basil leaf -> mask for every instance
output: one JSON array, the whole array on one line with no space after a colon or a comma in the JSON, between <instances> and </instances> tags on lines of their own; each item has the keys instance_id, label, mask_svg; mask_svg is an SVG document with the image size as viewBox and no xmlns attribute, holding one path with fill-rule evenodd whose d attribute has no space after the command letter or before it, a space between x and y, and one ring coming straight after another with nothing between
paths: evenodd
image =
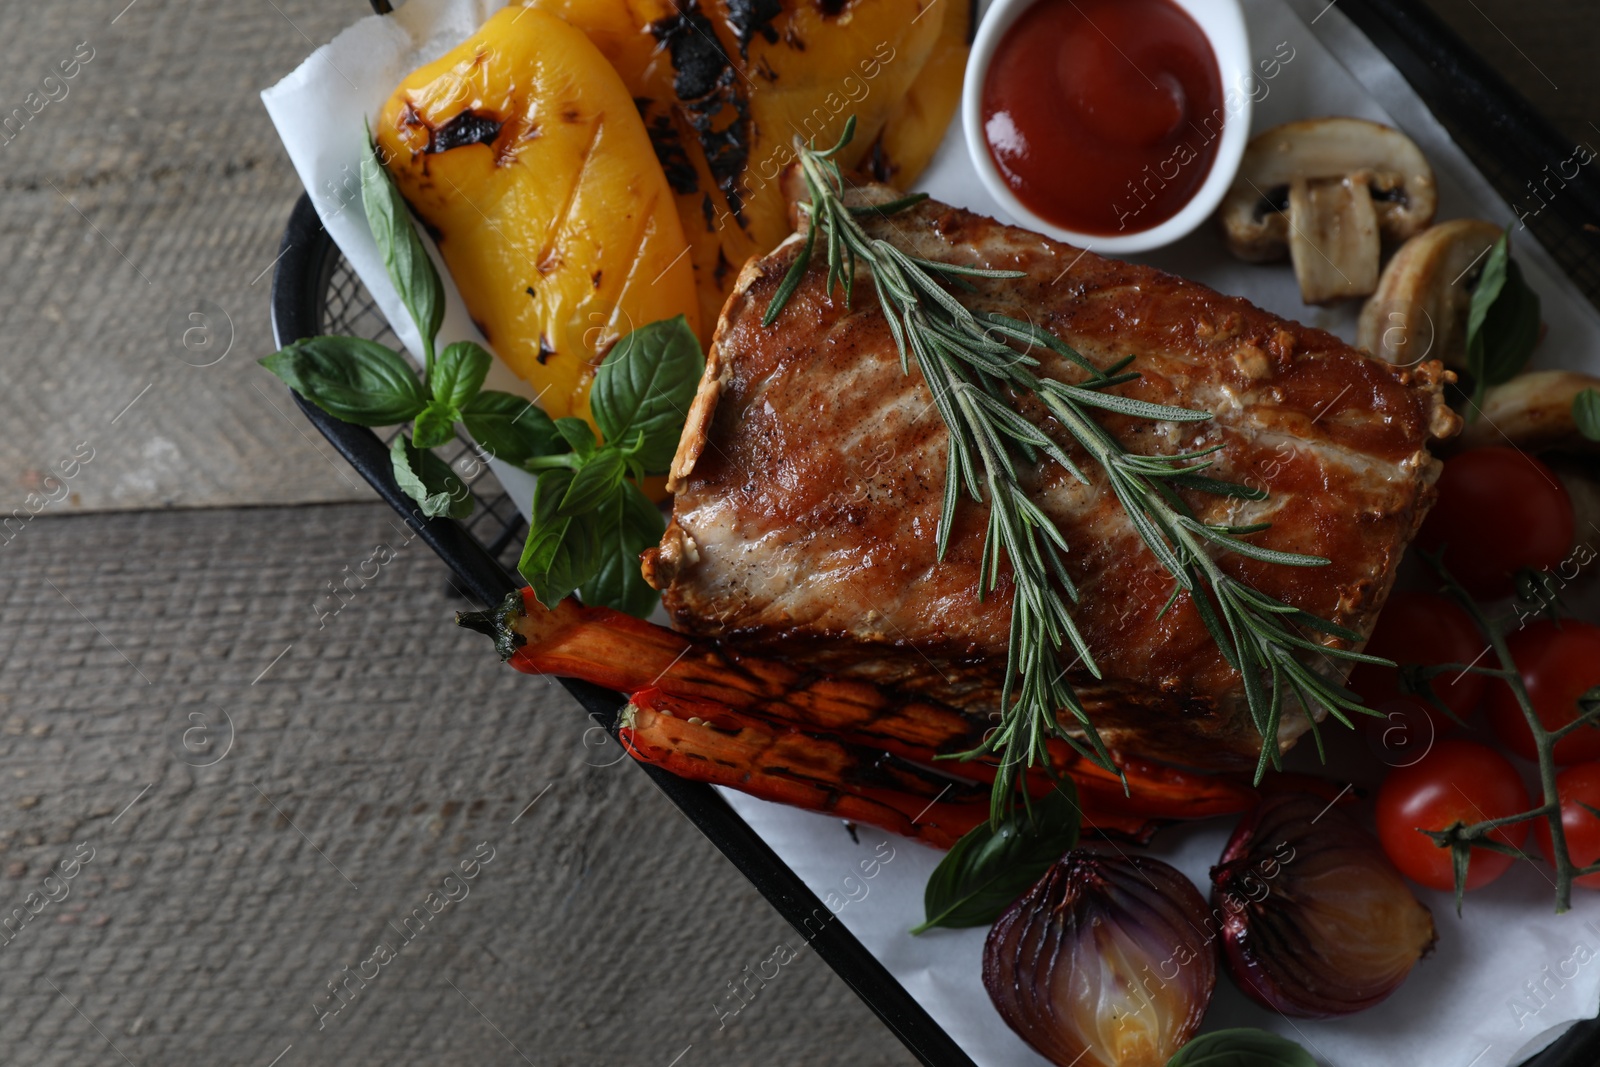
<instances>
[{"instance_id":1,"label":"basil leaf","mask_svg":"<svg viewBox=\"0 0 1600 1067\"><path fill-rule=\"evenodd\" d=\"M474 342L453 342L436 358L427 383L434 399L415 421L413 444L419 448L429 448L444 444L454 438L454 423L462 418L462 408L478 394L492 362L490 354Z\"/></svg>"},{"instance_id":2,"label":"basil leaf","mask_svg":"<svg viewBox=\"0 0 1600 1067\"><path fill-rule=\"evenodd\" d=\"M1509 227L1491 247L1472 292L1466 330L1466 343L1470 358L1475 342L1480 341L1483 324L1493 303L1498 299L1506 281L1506 266L1509 260Z\"/></svg>"},{"instance_id":3,"label":"basil leaf","mask_svg":"<svg viewBox=\"0 0 1600 1067\"><path fill-rule=\"evenodd\" d=\"M659 593L644 581L639 560L640 553L658 544L665 531L665 523L660 511L636 485L625 481L615 497L599 515L601 563L595 573L578 591L585 604L607 606L641 618L648 617L659 601Z\"/></svg>"},{"instance_id":4,"label":"basil leaf","mask_svg":"<svg viewBox=\"0 0 1600 1067\"><path fill-rule=\"evenodd\" d=\"M481 391L461 407L461 419L472 438L493 456L510 463L519 464L530 458L554 454L566 450L567 446L547 414L530 400L502 391Z\"/></svg>"},{"instance_id":5,"label":"basil leaf","mask_svg":"<svg viewBox=\"0 0 1600 1067\"><path fill-rule=\"evenodd\" d=\"M1490 309L1482 327L1484 386L1496 385L1510 380L1523 370L1539 337L1541 303L1537 294L1526 284L1520 266L1513 260L1507 263L1506 280L1499 298Z\"/></svg>"},{"instance_id":6,"label":"basil leaf","mask_svg":"<svg viewBox=\"0 0 1600 1067\"><path fill-rule=\"evenodd\" d=\"M441 325L446 305L441 280L413 224L405 200L378 158L375 149L369 149L361 163L362 200L371 231L383 257L387 273L421 334L427 363L432 365L434 340Z\"/></svg>"},{"instance_id":7,"label":"basil leaf","mask_svg":"<svg viewBox=\"0 0 1600 1067\"><path fill-rule=\"evenodd\" d=\"M1293 1041L1263 1030L1247 1028L1216 1031L1198 1036L1182 1047L1167 1063L1167 1067L1317 1067L1312 1055Z\"/></svg>"},{"instance_id":8,"label":"basil leaf","mask_svg":"<svg viewBox=\"0 0 1600 1067\"><path fill-rule=\"evenodd\" d=\"M597 443L593 430L584 419L572 417L565 417L554 421L554 429L579 457L585 459L595 451Z\"/></svg>"},{"instance_id":9,"label":"basil leaf","mask_svg":"<svg viewBox=\"0 0 1600 1067\"><path fill-rule=\"evenodd\" d=\"M589 398L594 419L608 443L626 447L648 473L664 473L669 469L705 364L697 339L682 315L673 319L654 322L630 332L614 345L596 374Z\"/></svg>"},{"instance_id":10,"label":"basil leaf","mask_svg":"<svg viewBox=\"0 0 1600 1067\"><path fill-rule=\"evenodd\" d=\"M593 577L600 565L600 548L592 513L558 515L557 504L566 494L573 476L565 470L555 469L540 474L534 492L530 527L518 568L519 573L530 585L541 604L551 607Z\"/></svg>"},{"instance_id":11,"label":"basil leaf","mask_svg":"<svg viewBox=\"0 0 1600 1067\"><path fill-rule=\"evenodd\" d=\"M423 514L428 517L447 516L463 520L472 512L475 502L468 488L450 467L430 451L416 448L409 437L402 431L391 444L391 460L395 477L401 489L418 504Z\"/></svg>"},{"instance_id":12,"label":"basil leaf","mask_svg":"<svg viewBox=\"0 0 1600 1067\"><path fill-rule=\"evenodd\" d=\"M936 927L965 927L989 925L1077 843L1080 820L1075 788L1069 779L1063 779L1049 795L1032 803L1032 815L1021 805L994 830L986 820L967 833L952 847L929 878L925 891L925 921L911 932L915 934Z\"/></svg>"},{"instance_id":13,"label":"basil leaf","mask_svg":"<svg viewBox=\"0 0 1600 1067\"><path fill-rule=\"evenodd\" d=\"M391 426L411 420L425 408L429 399L410 364L402 356L374 342L353 337L323 336L303 339L261 360L261 364L303 397L342 421L365 426Z\"/></svg>"},{"instance_id":14,"label":"basil leaf","mask_svg":"<svg viewBox=\"0 0 1600 1067\"><path fill-rule=\"evenodd\" d=\"M592 453L574 472L566 492L557 506L557 514L565 516L595 511L616 494L625 473L625 460L619 449L607 446Z\"/></svg>"},{"instance_id":15,"label":"basil leaf","mask_svg":"<svg viewBox=\"0 0 1600 1067\"><path fill-rule=\"evenodd\" d=\"M1581 391L1575 396L1572 406L1572 417L1579 432L1585 437L1591 440L1600 441L1600 391L1590 388Z\"/></svg>"},{"instance_id":16,"label":"basil leaf","mask_svg":"<svg viewBox=\"0 0 1600 1067\"><path fill-rule=\"evenodd\" d=\"M464 341L450 344L438 356L428 384L436 402L458 412L479 392L492 363L492 355L475 342Z\"/></svg>"},{"instance_id":17,"label":"basil leaf","mask_svg":"<svg viewBox=\"0 0 1600 1067\"><path fill-rule=\"evenodd\" d=\"M1473 292L1469 310L1466 335L1467 370L1472 374L1476 402L1487 387L1508 381L1523 369L1538 338L1541 308L1540 297L1527 285L1520 267L1509 255L1509 226L1490 250Z\"/></svg>"},{"instance_id":18,"label":"basil leaf","mask_svg":"<svg viewBox=\"0 0 1600 1067\"><path fill-rule=\"evenodd\" d=\"M416 418L413 425L413 446L420 449L430 449L447 443L454 438L454 411L436 401L429 404Z\"/></svg>"}]
</instances>

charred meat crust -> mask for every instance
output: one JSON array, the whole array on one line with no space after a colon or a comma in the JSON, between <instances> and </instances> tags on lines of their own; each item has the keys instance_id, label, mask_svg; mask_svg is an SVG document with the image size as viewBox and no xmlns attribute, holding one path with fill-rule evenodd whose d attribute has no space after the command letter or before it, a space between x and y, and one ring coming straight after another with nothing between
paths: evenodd
<instances>
[{"instance_id":1,"label":"charred meat crust","mask_svg":"<svg viewBox=\"0 0 1600 1067\"><path fill-rule=\"evenodd\" d=\"M774 327L762 329L759 319L798 248L793 238L768 257L746 264L724 311L672 470L675 515L660 549L648 553L647 571L680 629L979 710L995 708L1009 625L1010 589L977 596L985 511L964 503L944 562L935 559L934 536L944 476L946 436L918 372L905 376L869 283L858 282L852 311L822 292L822 271L811 271ZM1279 319L1246 302L1146 267L1108 260L931 200L898 216L866 223L919 255L1027 272L1022 279L980 285L964 302L1035 321L1101 364L1132 352L1144 378L1123 388L1127 395L1211 409L1216 419L1187 428L1108 417L1104 424L1130 449L1152 452L1223 444L1216 474L1268 488L1271 498L1260 503L1196 496L1190 501L1208 522L1273 522L1256 543L1327 557L1328 567L1288 568L1224 556L1223 568L1264 591L1366 635L1388 591L1397 562L1430 505L1438 466L1426 444L1459 428L1441 395L1447 372L1432 363L1407 371L1373 360L1324 332ZM1084 596L1075 615L1105 676L1099 681L1064 661L1107 742L1129 751L1213 767L1248 762L1260 749L1236 673L1220 658L1186 593L1161 617L1172 584L1099 481L1085 488L1052 466L1037 472L1031 491L1068 537L1068 567ZM1045 362L1042 372L1071 381L1071 364ZM1284 742L1306 727L1299 715L1285 717Z\"/></svg>"}]
</instances>

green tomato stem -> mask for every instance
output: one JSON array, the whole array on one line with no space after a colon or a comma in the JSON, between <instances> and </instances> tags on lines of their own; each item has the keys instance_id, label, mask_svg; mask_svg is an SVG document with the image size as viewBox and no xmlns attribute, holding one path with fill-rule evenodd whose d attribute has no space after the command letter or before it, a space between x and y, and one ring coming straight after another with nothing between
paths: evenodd
<instances>
[{"instance_id":1,"label":"green tomato stem","mask_svg":"<svg viewBox=\"0 0 1600 1067\"><path fill-rule=\"evenodd\" d=\"M1543 817L1549 825L1556 876L1556 913L1560 914L1570 910L1571 888L1575 872L1565 835L1556 780L1557 774L1554 747L1563 732L1547 730L1533 707L1525 686L1512 657L1503 629L1489 619L1460 584L1444 569L1441 559L1424 554L1424 558L1441 578L1448 593L1466 610L1489 640L1501 666L1503 678L1514 694L1535 742L1543 804L1519 815L1484 821L1461 828L1463 836L1478 837L1497 826Z\"/></svg>"}]
</instances>

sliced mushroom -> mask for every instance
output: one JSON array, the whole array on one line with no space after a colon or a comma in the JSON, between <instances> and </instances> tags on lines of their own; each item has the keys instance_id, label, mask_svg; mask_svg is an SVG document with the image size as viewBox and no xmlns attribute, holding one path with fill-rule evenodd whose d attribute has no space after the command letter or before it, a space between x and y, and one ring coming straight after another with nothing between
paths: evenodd
<instances>
[{"instance_id":1,"label":"sliced mushroom","mask_svg":"<svg viewBox=\"0 0 1600 1067\"><path fill-rule=\"evenodd\" d=\"M1502 384L1485 389L1479 416L1469 421L1459 440L1460 446L1466 448L1488 445L1509 445L1529 451L1600 452L1600 442L1591 441L1579 431L1573 417L1573 400L1585 389L1600 389L1600 377L1564 370L1542 370L1523 373Z\"/></svg>"},{"instance_id":2,"label":"sliced mushroom","mask_svg":"<svg viewBox=\"0 0 1600 1067\"><path fill-rule=\"evenodd\" d=\"M1292 179L1288 188L1289 250L1305 302L1323 304L1373 293L1378 284L1381 243L1376 209L1367 183L1358 177L1322 180Z\"/></svg>"},{"instance_id":3,"label":"sliced mushroom","mask_svg":"<svg viewBox=\"0 0 1600 1067\"><path fill-rule=\"evenodd\" d=\"M1466 326L1472 293L1487 253L1503 232L1499 227L1481 220L1463 219L1437 224L1409 239L1386 265L1376 291L1362 309L1357 344L1383 360L1411 367L1427 358L1438 359L1453 368L1465 368Z\"/></svg>"},{"instance_id":4,"label":"sliced mushroom","mask_svg":"<svg viewBox=\"0 0 1600 1067\"><path fill-rule=\"evenodd\" d=\"M1231 252L1250 262L1269 262L1290 254L1305 303L1324 304L1371 294L1377 288L1382 241L1403 241L1429 225L1436 209L1437 195L1433 170L1415 143L1394 128L1355 118L1335 117L1291 122L1266 131L1250 141L1238 174L1218 214Z\"/></svg>"}]
</instances>

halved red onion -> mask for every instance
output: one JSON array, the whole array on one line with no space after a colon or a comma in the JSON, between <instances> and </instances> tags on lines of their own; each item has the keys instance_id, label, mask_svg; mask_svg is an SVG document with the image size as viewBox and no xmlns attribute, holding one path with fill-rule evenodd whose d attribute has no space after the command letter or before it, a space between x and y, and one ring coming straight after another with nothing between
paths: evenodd
<instances>
[{"instance_id":1,"label":"halved red onion","mask_svg":"<svg viewBox=\"0 0 1600 1067\"><path fill-rule=\"evenodd\" d=\"M1239 823L1212 875L1214 913L1222 917L1224 958L1231 976L1240 989L1263 1005L1294 1017L1320 1018L1366 1010L1392 994L1437 939L1431 913L1413 894L1374 838L1343 811L1308 793L1270 795Z\"/></svg>"},{"instance_id":2,"label":"halved red onion","mask_svg":"<svg viewBox=\"0 0 1600 1067\"><path fill-rule=\"evenodd\" d=\"M1078 849L1069 852L996 922L985 944L983 977L991 999L1006 1022L1034 1048L1057 1065L1083 1067L1161 1067L1198 1030L1216 983L1216 961L1205 930L1208 909L1198 890L1182 873L1159 860Z\"/></svg>"}]
</instances>

